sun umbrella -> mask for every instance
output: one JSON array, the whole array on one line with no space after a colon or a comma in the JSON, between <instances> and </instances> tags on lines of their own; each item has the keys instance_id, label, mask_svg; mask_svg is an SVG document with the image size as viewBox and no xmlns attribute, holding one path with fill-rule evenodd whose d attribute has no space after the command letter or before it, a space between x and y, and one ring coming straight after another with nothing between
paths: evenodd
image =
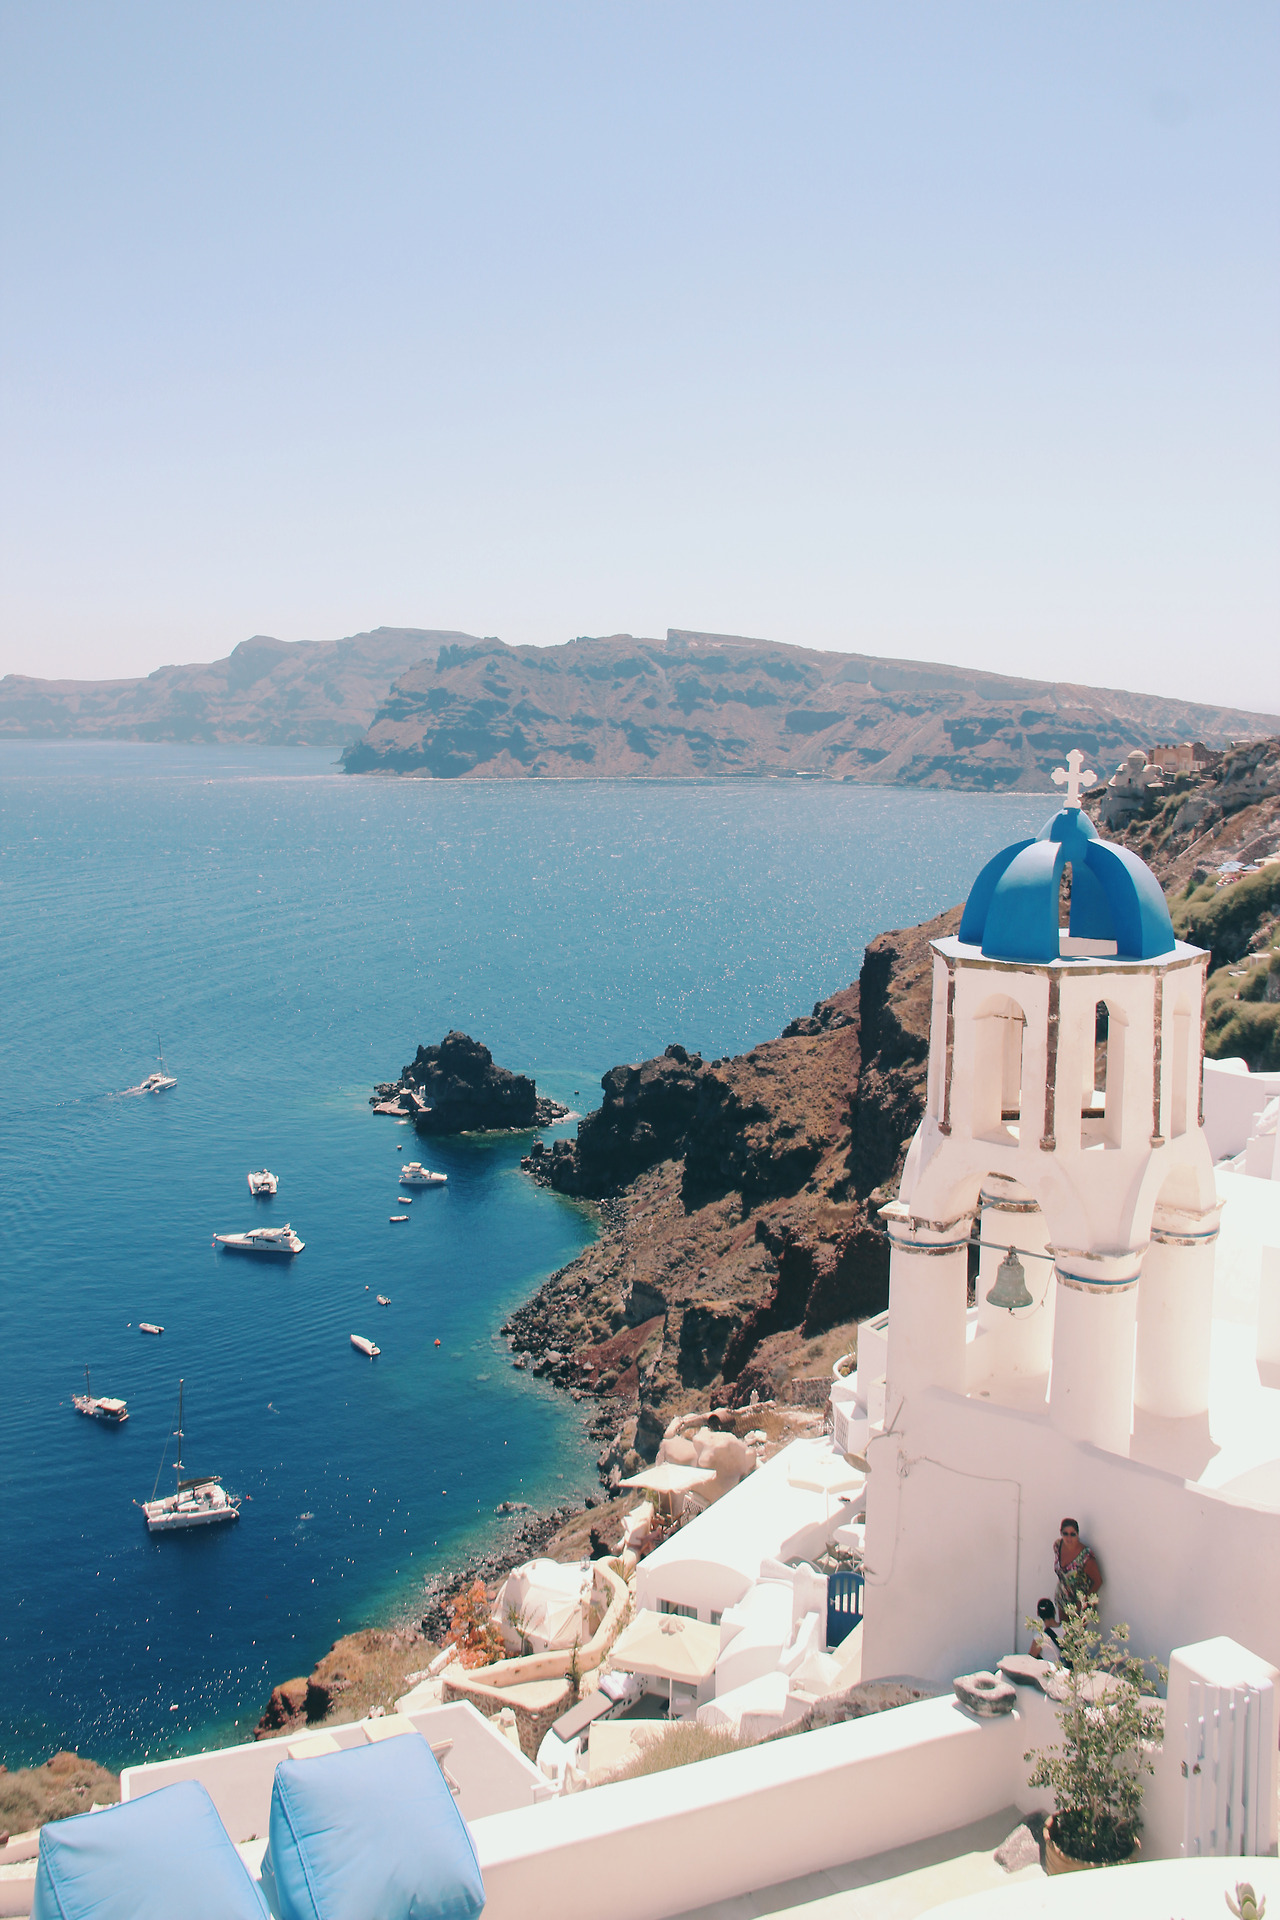
<instances>
[{"instance_id":1,"label":"sun umbrella","mask_svg":"<svg viewBox=\"0 0 1280 1920\"><path fill-rule=\"evenodd\" d=\"M697 1686L713 1675L720 1650L720 1629L691 1618L642 1610L615 1643L613 1650L614 1667L669 1681L672 1701L675 1683Z\"/></svg>"}]
</instances>

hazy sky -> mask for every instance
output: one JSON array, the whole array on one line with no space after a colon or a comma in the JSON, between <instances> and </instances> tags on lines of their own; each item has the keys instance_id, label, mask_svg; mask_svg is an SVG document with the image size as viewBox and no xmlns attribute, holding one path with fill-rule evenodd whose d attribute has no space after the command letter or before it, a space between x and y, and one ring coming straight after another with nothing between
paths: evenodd
<instances>
[{"instance_id":1,"label":"hazy sky","mask_svg":"<svg viewBox=\"0 0 1280 1920\"><path fill-rule=\"evenodd\" d=\"M683 625L1280 708L1277 185L1280 6L1264 1L896 0L483 4L146 4L0 3L1 671L100 677L223 654L251 632L320 639L383 623L457 627L518 642Z\"/></svg>"}]
</instances>

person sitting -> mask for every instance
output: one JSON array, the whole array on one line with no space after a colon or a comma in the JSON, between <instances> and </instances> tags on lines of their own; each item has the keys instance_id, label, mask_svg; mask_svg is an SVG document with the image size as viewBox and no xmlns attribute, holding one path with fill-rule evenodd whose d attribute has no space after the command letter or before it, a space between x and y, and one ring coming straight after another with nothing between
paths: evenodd
<instances>
[{"instance_id":1,"label":"person sitting","mask_svg":"<svg viewBox=\"0 0 1280 1920\"><path fill-rule=\"evenodd\" d=\"M1037 1615L1041 1625L1040 1630L1032 1640L1029 1651L1032 1657L1050 1660L1061 1659L1060 1641L1054 1627L1057 1617L1054 1602L1047 1597L1042 1597L1037 1604Z\"/></svg>"},{"instance_id":2,"label":"person sitting","mask_svg":"<svg viewBox=\"0 0 1280 1920\"><path fill-rule=\"evenodd\" d=\"M1080 1537L1079 1524L1074 1518L1068 1517L1062 1520L1054 1551L1054 1568L1057 1579L1057 1619L1060 1624L1067 1609L1081 1606L1098 1594L1103 1583L1103 1577L1095 1555Z\"/></svg>"}]
</instances>

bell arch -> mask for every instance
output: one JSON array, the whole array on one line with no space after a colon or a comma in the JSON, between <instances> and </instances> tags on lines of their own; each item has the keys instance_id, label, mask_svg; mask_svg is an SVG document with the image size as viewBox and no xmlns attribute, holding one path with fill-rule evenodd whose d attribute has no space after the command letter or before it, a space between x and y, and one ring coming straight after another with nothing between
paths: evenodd
<instances>
[{"instance_id":1,"label":"bell arch","mask_svg":"<svg viewBox=\"0 0 1280 1920\"><path fill-rule=\"evenodd\" d=\"M1018 1141L1022 1117L1027 1014L1020 1002L1008 994L989 996L972 1015L973 1053L971 1132L975 1138L998 1142Z\"/></svg>"}]
</instances>

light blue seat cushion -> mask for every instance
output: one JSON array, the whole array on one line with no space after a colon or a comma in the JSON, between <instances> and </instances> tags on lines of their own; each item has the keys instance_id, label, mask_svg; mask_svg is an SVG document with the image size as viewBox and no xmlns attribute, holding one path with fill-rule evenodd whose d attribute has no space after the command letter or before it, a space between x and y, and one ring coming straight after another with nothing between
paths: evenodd
<instances>
[{"instance_id":1,"label":"light blue seat cushion","mask_svg":"<svg viewBox=\"0 0 1280 1920\"><path fill-rule=\"evenodd\" d=\"M264 1891L280 1920L425 1920L473 1920L483 1909L485 1896L471 1838L427 1742L416 1732L336 1753L280 1763L275 1772L270 1819L270 1842L262 1870Z\"/></svg>"},{"instance_id":2,"label":"light blue seat cushion","mask_svg":"<svg viewBox=\"0 0 1280 1920\"><path fill-rule=\"evenodd\" d=\"M203 1786L186 1780L112 1808L51 1823L42 1829L31 1920L179 1920L263 1920L265 1905Z\"/></svg>"}]
</instances>

